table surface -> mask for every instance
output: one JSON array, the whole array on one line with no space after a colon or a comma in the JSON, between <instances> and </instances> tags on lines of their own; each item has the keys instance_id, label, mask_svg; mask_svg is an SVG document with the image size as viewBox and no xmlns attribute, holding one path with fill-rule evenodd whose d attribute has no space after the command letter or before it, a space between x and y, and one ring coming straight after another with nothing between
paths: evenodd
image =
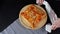
<instances>
[{"instance_id":1,"label":"table surface","mask_svg":"<svg viewBox=\"0 0 60 34\"><path fill-rule=\"evenodd\" d=\"M41 28L37 30L31 30L27 29L19 23L19 19L16 19L12 24L7 27L4 31L0 32L0 34L47 34L47 32L44 28L44 27Z\"/></svg>"}]
</instances>

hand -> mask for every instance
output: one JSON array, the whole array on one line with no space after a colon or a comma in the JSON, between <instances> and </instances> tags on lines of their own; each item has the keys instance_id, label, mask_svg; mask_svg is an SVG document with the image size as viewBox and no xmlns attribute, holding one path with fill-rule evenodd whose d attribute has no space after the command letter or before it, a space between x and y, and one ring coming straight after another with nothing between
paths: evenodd
<instances>
[{"instance_id":1,"label":"hand","mask_svg":"<svg viewBox=\"0 0 60 34\"><path fill-rule=\"evenodd\" d=\"M59 18L55 21L54 22L52 25L52 30L54 30L58 28L60 28L60 18Z\"/></svg>"},{"instance_id":2,"label":"hand","mask_svg":"<svg viewBox=\"0 0 60 34\"><path fill-rule=\"evenodd\" d=\"M44 0L36 0L36 3L40 5L42 5Z\"/></svg>"}]
</instances>

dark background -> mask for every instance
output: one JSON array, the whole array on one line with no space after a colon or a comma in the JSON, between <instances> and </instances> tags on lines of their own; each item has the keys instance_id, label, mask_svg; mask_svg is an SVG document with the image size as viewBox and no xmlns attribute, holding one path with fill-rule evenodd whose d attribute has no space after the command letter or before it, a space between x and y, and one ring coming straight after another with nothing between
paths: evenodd
<instances>
[{"instance_id":1,"label":"dark background","mask_svg":"<svg viewBox=\"0 0 60 34\"><path fill-rule=\"evenodd\" d=\"M13 21L17 19L18 15L17 16L18 13L16 7L16 0L0 0L0 32L3 30L13 22Z\"/></svg>"},{"instance_id":2,"label":"dark background","mask_svg":"<svg viewBox=\"0 0 60 34\"><path fill-rule=\"evenodd\" d=\"M0 32L4 30L6 28L11 24L12 24L12 22L16 20L18 18L19 12L23 6L24 8L25 5L32 4L36 4L35 0L1 0L0 3ZM60 1L52 0L47 0L51 6L52 8L58 16L59 18L60 16ZM51 31L53 32L48 34L60 34L60 29L59 28L54 31ZM44 8L45 10L45 6L44 5L40 5ZM47 23L50 23L49 17Z\"/></svg>"}]
</instances>

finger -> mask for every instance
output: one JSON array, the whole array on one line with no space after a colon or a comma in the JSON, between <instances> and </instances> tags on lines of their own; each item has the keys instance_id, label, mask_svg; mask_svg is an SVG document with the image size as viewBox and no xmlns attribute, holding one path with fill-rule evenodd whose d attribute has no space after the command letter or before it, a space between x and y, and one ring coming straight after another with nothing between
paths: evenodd
<instances>
[{"instance_id":1,"label":"finger","mask_svg":"<svg viewBox=\"0 0 60 34\"><path fill-rule=\"evenodd\" d=\"M56 25L55 28L52 30L56 30L57 29Z\"/></svg>"},{"instance_id":2,"label":"finger","mask_svg":"<svg viewBox=\"0 0 60 34\"><path fill-rule=\"evenodd\" d=\"M53 24L51 29L53 30L55 28L55 24L54 26Z\"/></svg>"},{"instance_id":3,"label":"finger","mask_svg":"<svg viewBox=\"0 0 60 34\"><path fill-rule=\"evenodd\" d=\"M41 0L42 5L43 3L43 1L45 0Z\"/></svg>"},{"instance_id":4,"label":"finger","mask_svg":"<svg viewBox=\"0 0 60 34\"><path fill-rule=\"evenodd\" d=\"M36 0L37 5L39 2L39 0Z\"/></svg>"},{"instance_id":5,"label":"finger","mask_svg":"<svg viewBox=\"0 0 60 34\"><path fill-rule=\"evenodd\" d=\"M57 26L56 25L52 25L52 30L58 29L57 28Z\"/></svg>"},{"instance_id":6,"label":"finger","mask_svg":"<svg viewBox=\"0 0 60 34\"><path fill-rule=\"evenodd\" d=\"M40 5L42 5L44 1L45 0L40 0Z\"/></svg>"},{"instance_id":7,"label":"finger","mask_svg":"<svg viewBox=\"0 0 60 34\"><path fill-rule=\"evenodd\" d=\"M40 3L42 3L42 0L39 0Z\"/></svg>"}]
</instances>

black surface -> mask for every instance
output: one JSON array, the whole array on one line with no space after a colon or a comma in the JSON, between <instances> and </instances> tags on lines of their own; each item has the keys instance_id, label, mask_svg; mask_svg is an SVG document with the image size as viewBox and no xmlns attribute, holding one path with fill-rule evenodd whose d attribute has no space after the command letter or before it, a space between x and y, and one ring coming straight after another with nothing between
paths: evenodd
<instances>
[{"instance_id":1,"label":"black surface","mask_svg":"<svg viewBox=\"0 0 60 34\"><path fill-rule=\"evenodd\" d=\"M17 2L14 0L1 0L0 3L0 33L2 31L7 27L15 20L18 18L19 12L23 6L24 7L25 5L32 4L36 4L35 1L36 0L23 0L25 1L21 0L17 0L19 1ZM51 6L58 16L59 18L60 16L60 1L52 0L47 0ZM53 32L48 34L60 34L60 29L56 29L55 31L51 31ZM50 23L50 20L48 19L47 23ZM44 7L43 5L42 7Z\"/></svg>"},{"instance_id":2,"label":"black surface","mask_svg":"<svg viewBox=\"0 0 60 34\"><path fill-rule=\"evenodd\" d=\"M18 13L16 9L16 0L1 0L0 3L0 32L3 30L15 20L17 19L17 15Z\"/></svg>"}]
</instances>

